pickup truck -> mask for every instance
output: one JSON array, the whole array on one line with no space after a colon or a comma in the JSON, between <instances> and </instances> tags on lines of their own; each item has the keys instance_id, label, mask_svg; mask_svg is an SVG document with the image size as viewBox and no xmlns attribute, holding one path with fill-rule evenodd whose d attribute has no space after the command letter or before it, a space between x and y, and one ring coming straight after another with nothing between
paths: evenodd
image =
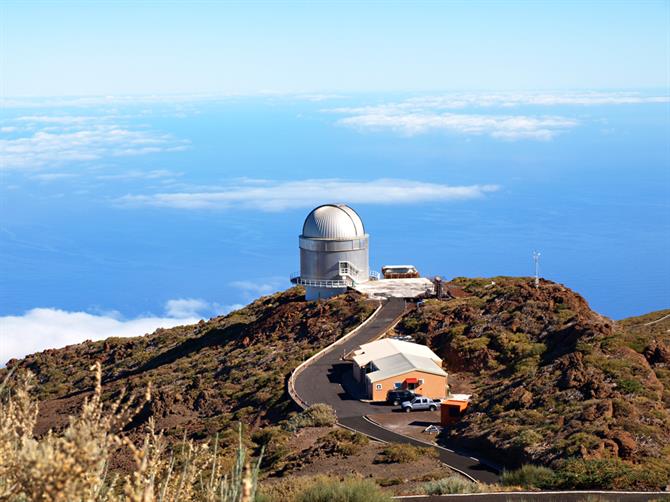
<instances>
[{"instance_id":1,"label":"pickup truck","mask_svg":"<svg viewBox=\"0 0 670 502\"><path fill-rule=\"evenodd\" d=\"M440 404L440 400L435 400L430 398L418 396L411 400L402 402L401 407L403 411L407 412L425 410L435 411Z\"/></svg>"}]
</instances>

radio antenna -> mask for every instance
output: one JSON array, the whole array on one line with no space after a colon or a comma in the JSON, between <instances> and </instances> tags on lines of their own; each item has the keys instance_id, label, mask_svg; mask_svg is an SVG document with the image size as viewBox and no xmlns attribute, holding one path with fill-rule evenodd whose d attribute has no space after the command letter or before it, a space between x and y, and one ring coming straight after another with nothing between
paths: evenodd
<instances>
[{"instance_id":1,"label":"radio antenna","mask_svg":"<svg viewBox=\"0 0 670 502\"><path fill-rule=\"evenodd\" d=\"M533 257L535 269L535 275L534 280L535 288L538 289L539 287L539 264L541 253L537 251L533 251Z\"/></svg>"}]
</instances>

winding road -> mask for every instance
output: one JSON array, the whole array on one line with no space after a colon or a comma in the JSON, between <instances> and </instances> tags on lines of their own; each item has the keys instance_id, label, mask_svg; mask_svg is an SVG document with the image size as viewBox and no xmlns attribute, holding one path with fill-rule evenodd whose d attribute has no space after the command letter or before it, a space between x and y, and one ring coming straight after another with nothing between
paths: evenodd
<instances>
[{"instance_id":1,"label":"winding road","mask_svg":"<svg viewBox=\"0 0 670 502\"><path fill-rule=\"evenodd\" d=\"M370 318L351 333L318 354L296 369L289 381L289 389L292 396L300 406L305 407L318 403L328 404L335 409L339 424L377 440L396 443L407 443L436 449L442 462L472 479L480 482L494 483L499 481L498 471L470 456L420 441L388 430L366 419L367 416L389 412L388 406L362 402L345 390L351 370L351 363L342 360L342 356L363 344L378 338L395 325L405 310L405 300L400 298L392 298L385 301Z\"/></svg>"}]
</instances>

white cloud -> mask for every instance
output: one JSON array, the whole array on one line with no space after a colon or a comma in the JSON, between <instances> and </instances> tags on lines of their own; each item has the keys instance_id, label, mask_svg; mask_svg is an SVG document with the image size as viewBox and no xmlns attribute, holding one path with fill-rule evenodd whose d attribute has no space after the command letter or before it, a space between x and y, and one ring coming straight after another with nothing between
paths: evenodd
<instances>
[{"instance_id":1,"label":"white cloud","mask_svg":"<svg viewBox=\"0 0 670 502\"><path fill-rule=\"evenodd\" d=\"M188 141L176 139L171 135L135 127L127 127L114 122L115 116L52 116L35 115L19 117L12 120L23 125L24 135L8 139L0 138L0 165L4 168L41 168L47 166L56 166L75 161L93 161L105 158L140 155L162 152L182 151L188 147Z\"/></svg>"},{"instance_id":2,"label":"white cloud","mask_svg":"<svg viewBox=\"0 0 670 502\"><path fill-rule=\"evenodd\" d=\"M153 170L143 171L135 170L122 172L111 174L99 175L95 178L102 180L129 180L146 179L148 180L170 178L181 176L184 173L170 171L163 169L157 169Z\"/></svg>"},{"instance_id":3,"label":"white cloud","mask_svg":"<svg viewBox=\"0 0 670 502\"><path fill-rule=\"evenodd\" d=\"M509 108L521 106L555 106L566 105L585 106L608 105L653 104L670 102L670 96L646 95L634 92L608 92L584 91L582 92L491 92L461 93L456 92L434 95L416 96L397 102L385 103L378 105L355 107L342 107L325 110L336 113L353 114L365 114L381 110L390 113L404 113L449 110L460 110L466 108Z\"/></svg>"},{"instance_id":4,"label":"white cloud","mask_svg":"<svg viewBox=\"0 0 670 502\"><path fill-rule=\"evenodd\" d=\"M379 111L357 115L339 120L339 124L350 126L360 129L389 129L409 135L419 134L440 129L458 133L479 135L486 134L495 138L508 139L550 139L563 130L578 125L576 120L560 117L545 117L482 115L445 113L441 114L429 113L389 113L380 107Z\"/></svg>"},{"instance_id":5,"label":"white cloud","mask_svg":"<svg viewBox=\"0 0 670 502\"><path fill-rule=\"evenodd\" d=\"M20 316L8 316L0 317L0 364L6 363L9 359L22 357L28 354L51 348L58 348L72 344L80 343L86 340L99 340L111 337L120 337L137 336L152 332L161 327L167 328L178 325L196 323L199 319L195 317L174 318L148 317L130 320L120 320L115 317L89 314L85 312L71 312L49 308L35 308Z\"/></svg>"},{"instance_id":6,"label":"white cloud","mask_svg":"<svg viewBox=\"0 0 670 502\"><path fill-rule=\"evenodd\" d=\"M321 101L344 98L341 94L336 94L313 92L293 92L289 93L268 90L252 93L195 93L173 94L139 95L76 96L48 97L35 96L31 97L3 97L0 101L0 107L7 109L71 108L112 107L131 105L187 105L195 103L222 102L236 100L243 98L288 99L295 99L305 101Z\"/></svg>"},{"instance_id":7,"label":"white cloud","mask_svg":"<svg viewBox=\"0 0 670 502\"><path fill-rule=\"evenodd\" d=\"M59 172L55 172L51 173L43 173L37 174L30 176L31 179L35 179L44 182L48 182L75 177L75 175L71 173Z\"/></svg>"},{"instance_id":8,"label":"white cloud","mask_svg":"<svg viewBox=\"0 0 670 502\"><path fill-rule=\"evenodd\" d=\"M326 200L335 200L348 203L371 204L402 204L434 201L457 200L478 198L489 192L497 191L498 187L494 185L478 185L458 186L397 179L381 179L369 181L350 181L338 179L309 179L299 181L277 182L264 181L261 183L242 181L236 184L207 191L168 193L161 193L146 195L127 195L117 200L118 204L124 206L147 206L186 209L252 209L273 212L296 208L312 207Z\"/></svg>"},{"instance_id":9,"label":"white cloud","mask_svg":"<svg viewBox=\"0 0 670 502\"><path fill-rule=\"evenodd\" d=\"M166 314L170 317L179 318L198 317L200 312L204 310L209 309L210 305L208 302L200 299L174 299L166 301Z\"/></svg>"},{"instance_id":10,"label":"white cloud","mask_svg":"<svg viewBox=\"0 0 670 502\"><path fill-rule=\"evenodd\" d=\"M420 134L433 130L441 130L460 134L479 135L488 135L495 138L511 140L522 139L548 140L580 123L575 119L561 116L541 115L484 114L463 111L467 109L489 108L508 109L516 107L579 106L669 103L670 96L649 96L638 93L610 92L552 93L508 93L451 93L442 95L413 97L402 101L369 106L335 108L323 111L346 115L336 123L362 130L391 130L408 135Z\"/></svg>"},{"instance_id":11,"label":"white cloud","mask_svg":"<svg viewBox=\"0 0 670 502\"><path fill-rule=\"evenodd\" d=\"M129 320L125 320L115 311L96 314L85 312L74 312L51 308L34 308L21 315L0 317L0 367L12 358L19 358L32 353L52 348L59 348L89 340L99 340L111 337L125 337L140 336L152 332L161 327L165 328L196 323L207 313L223 314L241 308L242 305L221 306L198 299L174 299L165 304L166 316L147 316Z\"/></svg>"},{"instance_id":12,"label":"white cloud","mask_svg":"<svg viewBox=\"0 0 670 502\"><path fill-rule=\"evenodd\" d=\"M253 298L269 294L278 291L280 288L286 281L286 277L273 277L271 278L266 278L255 281L247 280L234 281L228 284L233 287L241 290L247 298Z\"/></svg>"}]
</instances>

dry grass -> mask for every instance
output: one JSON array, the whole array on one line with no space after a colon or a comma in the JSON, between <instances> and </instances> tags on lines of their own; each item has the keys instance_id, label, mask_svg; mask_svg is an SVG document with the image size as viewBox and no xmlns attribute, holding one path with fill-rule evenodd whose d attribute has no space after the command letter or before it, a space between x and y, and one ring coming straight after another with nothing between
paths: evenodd
<instances>
[{"instance_id":1,"label":"dry grass","mask_svg":"<svg viewBox=\"0 0 670 502\"><path fill-rule=\"evenodd\" d=\"M143 398L122 395L109 409L104 409L102 401L101 368L99 362L93 367L96 377L96 385L92 396L86 400L79 415L71 418L65 430L57 435L50 432L41 438L34 438L33 431L37 419L38 405L31 395L33 376L28 372L5 380L0 389L0 501L25 501L60 502L84 501L105 502L166 502L170 501L251 502L255 496L258 463L252 469L241 440L234 458L227 458L216 441L212 445L184 440L177 451L171 450L160 432L156 431L151 419L142 442L132 442L121 431L150 398L149 390ZM133 473L113 475L107 469L111 453L118 448L129 448L134 462Z\"/></svg>"}]
</instances>

